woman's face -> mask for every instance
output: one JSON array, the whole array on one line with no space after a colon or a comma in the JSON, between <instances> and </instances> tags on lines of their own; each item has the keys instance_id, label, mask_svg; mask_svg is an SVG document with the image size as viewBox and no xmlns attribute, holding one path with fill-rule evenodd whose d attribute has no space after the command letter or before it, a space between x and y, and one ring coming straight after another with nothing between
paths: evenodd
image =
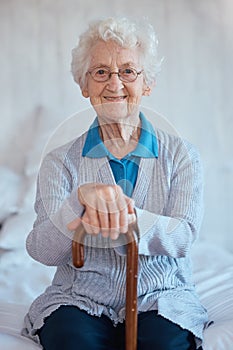
<instances>
[{"instance_id":1,"label":"woman's face","mask_svg":"<svg viewBox=\"0 0 233 350\"><path fill-rule=\"evenodd\" d=\"M85 86L82 89L82 93L84 97L89 98L92 105L96 111L99 118L102 118L103 121L122 122L127 120L127 119L132 121L138 119L139 115L139 106L142 95L150 95L150 89L144 82L143 74L138 75L136 80L132 82L122 82L119 78L117 74L112 74L109 80L105 82L96 82L89 73L87 73ZM98 41L90 53L91 57L89 71L91 71L96 68L106 67L110 69L111 72L117 72L121 68L133 68L138 72L142 70L142 66L140 65L138 48L123 48L112 41L105 42L103 41Z\"/></svg>"}]
</instances>

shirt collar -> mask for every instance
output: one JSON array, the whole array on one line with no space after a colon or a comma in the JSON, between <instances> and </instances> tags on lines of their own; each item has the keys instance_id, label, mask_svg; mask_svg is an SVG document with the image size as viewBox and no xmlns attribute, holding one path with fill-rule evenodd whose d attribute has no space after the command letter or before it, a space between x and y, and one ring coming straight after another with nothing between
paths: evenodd
<instances>
[{"instance_id":1,"label":"shirt collar","mask_svg":"<svg viewBox=\"0 0 233 350\"><path fill-rule=\"evenodd\" d=\"M156 136L153 127L149 121L145 117L142 112L140 112L141 128L141 132L139 140L136 148L132 152L127 155L130 156L135 156L145 158L151 158L158 157L158 144ZM90 127L88 131L85 143L83 149L82 155L91 158L100 158L108 156L111 159L115 159L105 146L100 136L99 131L99 127L98 118L96 117L94 121Z\"/></svg>"}]
</instances>

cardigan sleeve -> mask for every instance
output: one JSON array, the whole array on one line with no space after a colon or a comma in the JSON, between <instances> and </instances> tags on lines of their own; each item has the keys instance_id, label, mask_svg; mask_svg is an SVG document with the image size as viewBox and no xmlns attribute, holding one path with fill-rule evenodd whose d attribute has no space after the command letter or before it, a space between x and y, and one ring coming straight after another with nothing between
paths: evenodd
<instances>
[{"instance_id":1,"label":"cardigan sleeve","mask_svg":"<svg viewBox=\"0 0 233 350\"><path fill-rule=\"evenodd\" d=\"M83 211L83 207L79 202L77 196L77 188L74 184L72 175L64 160L59 159L54 152L45 157L40 169L37 182L37 191L35 203L35 209L37 217L32 230L29 234L26 241L26 247L29 254L36 260L46 265L56 266L69 262L71 255L71 248L73 233L67 229L67 223L82 215Z\"/></svg>"},{"instance_id":2,"label":"cardigan sleeve","mask_svg":"<svg viewBox=\"0 0 233 350\"><path fill-rule=\"evenodd\" d=\"M163 213L157 213L152 209L156 206L152 203L147 204L142 208L135 207L136 211L140 235L139 240L139 254L150 256L163 255L175 258L181 258L188 255L193 242L197 239L201 225L203 214L203 169L199 153L194 146L188 144L188 154L182 154L182 149L177 150L176 154L173 159L173 168L170 174L166 179L169 184L169 189L167 198L165 203ZM116 249L119 254L125 254L125 247L121 246ZM156 189L150 189L151 191Z\"/></svg>"}]
</instances>

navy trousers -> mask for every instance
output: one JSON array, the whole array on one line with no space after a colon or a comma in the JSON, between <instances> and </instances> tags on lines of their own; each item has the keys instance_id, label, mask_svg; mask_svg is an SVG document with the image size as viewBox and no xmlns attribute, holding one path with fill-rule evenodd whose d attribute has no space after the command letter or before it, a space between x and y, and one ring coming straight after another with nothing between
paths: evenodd
<instances>
[{"instance_id":1,"label":"navy trousers","mask_svg":"<svg viewBox=\"0 0 233 350\"><path fill-rule=\"evenodd\" d=\"M44 350L125 350L125 324L121 323L114 327L112 322L107 316L103 315L100 317L92 316L74 306L62 306L47 317L43 326L38 332L39 337ZM138 314L138 350L192 350L196 349L194 337L189 331L185 330L159 315L154 310Z\"/></svg>"}]
</instances>

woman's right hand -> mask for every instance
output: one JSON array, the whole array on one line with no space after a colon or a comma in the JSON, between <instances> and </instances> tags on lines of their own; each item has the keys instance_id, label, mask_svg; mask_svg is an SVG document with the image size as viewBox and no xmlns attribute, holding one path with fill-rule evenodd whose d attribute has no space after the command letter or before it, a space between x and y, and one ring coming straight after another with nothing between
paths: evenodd
<instances>
[{"instance_id":1,"label":"woman's right hand","mask_svg":"<svg viewBox=\"0 0 233 350\"><path fill-rule=\"evenodd\" d=\"M104 238L105 237L109 237L112 239L117 239L121 233L123 234L128 231L128 225L132 222L136 220L136 217L134 209L134 201L124 194L120 186L116 185L109 185L98 183L88 183L80 186L78 189L78 198L80 202L84 207L85 211L81 219L79 217L67 225L70 230L74 230L77 228L81 221L87 233L94 234L98 234L100 231Z\"/></svg>"}]
</instances>

